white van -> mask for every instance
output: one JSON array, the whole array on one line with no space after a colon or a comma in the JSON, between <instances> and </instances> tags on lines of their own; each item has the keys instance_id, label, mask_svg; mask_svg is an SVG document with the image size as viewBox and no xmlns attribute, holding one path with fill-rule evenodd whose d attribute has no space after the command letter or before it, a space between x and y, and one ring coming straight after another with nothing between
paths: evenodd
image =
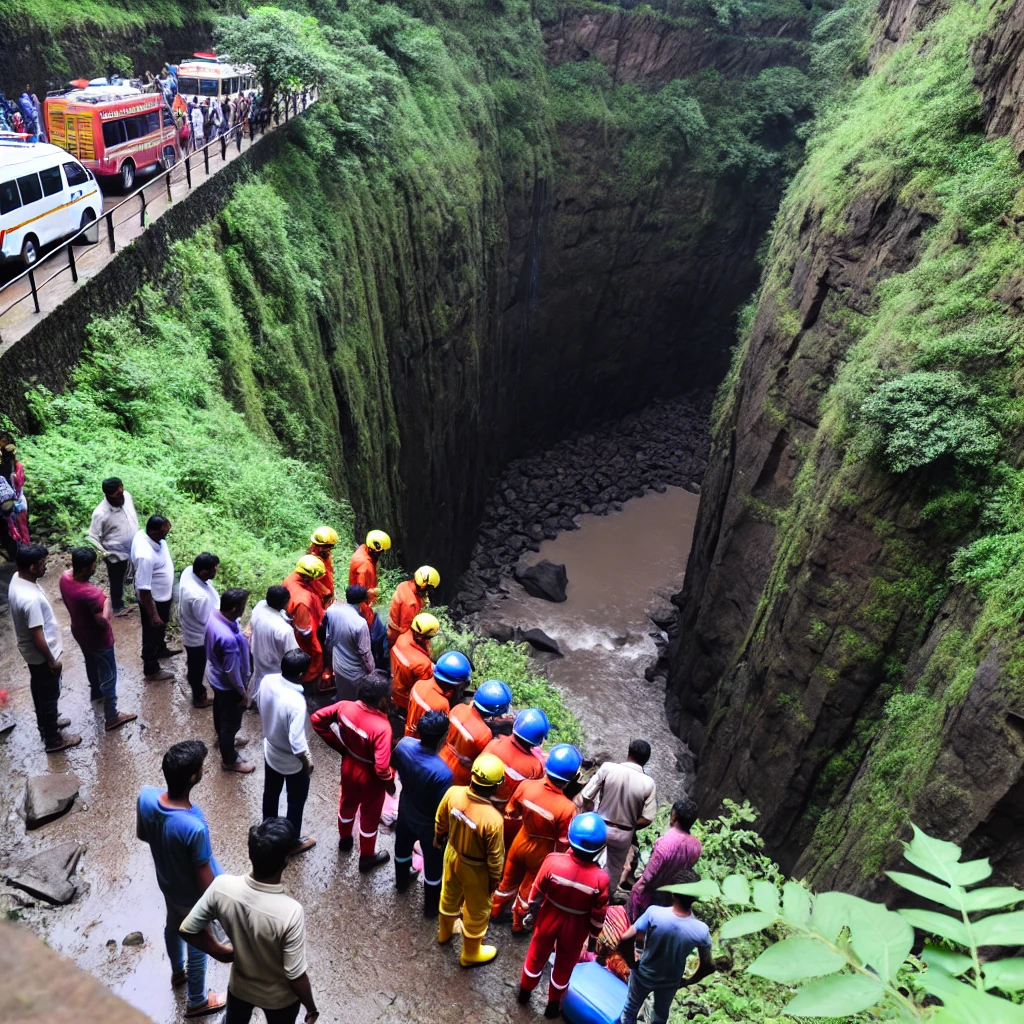
<instances>
[{"instance_id":1,"label":"white van","mask_svg":"<svg viewBox=\"0 0 1024 1024\"><path fill-rule=\"evenodd\" d=\"M32 266L39 258L41 249L48 244L70 235L96 221L102 211L103 199L95 178L81 163L58 146L25 142L20 136L0 136L0 262L18 259L26 266ZM90 242L94 242L98 233L94 228Z\"/></svg>"}]
</instances>

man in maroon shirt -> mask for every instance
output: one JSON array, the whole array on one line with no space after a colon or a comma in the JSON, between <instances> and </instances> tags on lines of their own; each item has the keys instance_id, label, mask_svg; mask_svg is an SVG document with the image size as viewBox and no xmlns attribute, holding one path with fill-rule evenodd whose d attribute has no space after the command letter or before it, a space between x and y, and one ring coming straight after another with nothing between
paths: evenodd
<instances>
[{"instance_id":1,"label":"man in maroon shirt","mask_svg":"<svg viewBox=\"0 0 1024 1024\"><path fill-rule=\"evenodd\" d=\"M116 692L117 670L111 625L112 609L109 597L90 580L96 569L97 557L93 548L79 547L72 550L72 568L61 575L59 582L60 591L71 621L71 632L83 653L92 700L104 700L105 728L110 731L136 719L135 713L118 712Z\"/></svg>"}]
</instances>

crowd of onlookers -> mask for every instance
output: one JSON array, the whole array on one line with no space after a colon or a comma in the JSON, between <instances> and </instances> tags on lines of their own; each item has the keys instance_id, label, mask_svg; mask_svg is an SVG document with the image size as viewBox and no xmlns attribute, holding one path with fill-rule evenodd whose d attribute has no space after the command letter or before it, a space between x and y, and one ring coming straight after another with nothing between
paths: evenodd
<instances>
[{"instance_id":1,"label":"crowd of onlookers","mask_svg":"<svg viewBox=\"0 0 1024 1024\"><path fill-rule=\"evenodd\" d=\"M41 101L33 90L30 84L26 84L23 91L16 100L7 99L0 91L0 133L11 132L28 135L31 141L45 142L46 138Z\"/></svg>"}]
</instances>

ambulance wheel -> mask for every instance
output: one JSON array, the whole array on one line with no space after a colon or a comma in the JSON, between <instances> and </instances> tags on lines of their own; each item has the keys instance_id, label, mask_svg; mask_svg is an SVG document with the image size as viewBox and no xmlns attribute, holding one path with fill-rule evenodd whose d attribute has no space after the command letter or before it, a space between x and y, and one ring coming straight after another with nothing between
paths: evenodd
<instances>
[{"instance_id":1,"label":"ambulance wheel","mask_svg":"<svg viewBox=\"0 0 1024 1024\"><path fill-rule=\"evenodd\" d=\"M30 235L24 239L21 251L21 259L26 267L31 267L37 262L39 257L38 242L34 236Z\"/></svg>"},{"instance_id":2,"label":"ambulance wheel","mask_svg":"<svg viewBox=\"0 0 1024 1024\"><path fill-rule=\"evenodd\" d=\"M122 164L119 172L120 176L121 187L124 192L130 192L134 186L136 174L136 169L134 163L130 160L125 160Z\"/></svg>"}]
</instances>

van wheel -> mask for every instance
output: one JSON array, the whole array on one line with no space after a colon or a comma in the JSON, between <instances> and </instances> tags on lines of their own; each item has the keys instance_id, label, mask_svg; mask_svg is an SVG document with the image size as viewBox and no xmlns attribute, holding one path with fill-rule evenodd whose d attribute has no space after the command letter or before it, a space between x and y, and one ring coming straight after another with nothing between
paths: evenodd
<instances>
[{"instance_id":1,"label":"van wheel","mask_svg":"<svg viewBox=\"0 0 1024 1024\"><path fill-rule=\"evenodd\" d=\"M123 192L130 192L134 186L136 174L136 169L134 163L130 160L125 160L122 164L120 170L120 181Z\"/></svg>"},{"instance_id":2,"label":"van wheel","mask_svg":"<svg viewBox=\"0 0 1024 1024\"><path fill-rule=\"evenodd\" d=\"M161 162L164 170L169 170L176 164L176 154L173 146L165 146L162 152Z\"/></svg>"},{"instance_id":3,"label":"van wheel","mask_svg":"<svg viewBox=\"0 0 1024 1024\"><path fill-rule=\"evenodd\" d=\"M34 236L30 236L25 237L21 252L21 259L26 267L31 267L37 262L39 257L38 244Z\"/></svg>"},{"instance_id":4,"label":"van wheel","mask_svg":"<svg viewBox=\"0 0 1024 1024\"><path fill-rule=\"evenodd\" d=\"M92 224L96 221L96 215L94 211L87 208L82 215L80 225L80 231L84 231ZM80 237L78 244L96 244L98 240L95 230Z\"/></svg>"}]
</instances>

